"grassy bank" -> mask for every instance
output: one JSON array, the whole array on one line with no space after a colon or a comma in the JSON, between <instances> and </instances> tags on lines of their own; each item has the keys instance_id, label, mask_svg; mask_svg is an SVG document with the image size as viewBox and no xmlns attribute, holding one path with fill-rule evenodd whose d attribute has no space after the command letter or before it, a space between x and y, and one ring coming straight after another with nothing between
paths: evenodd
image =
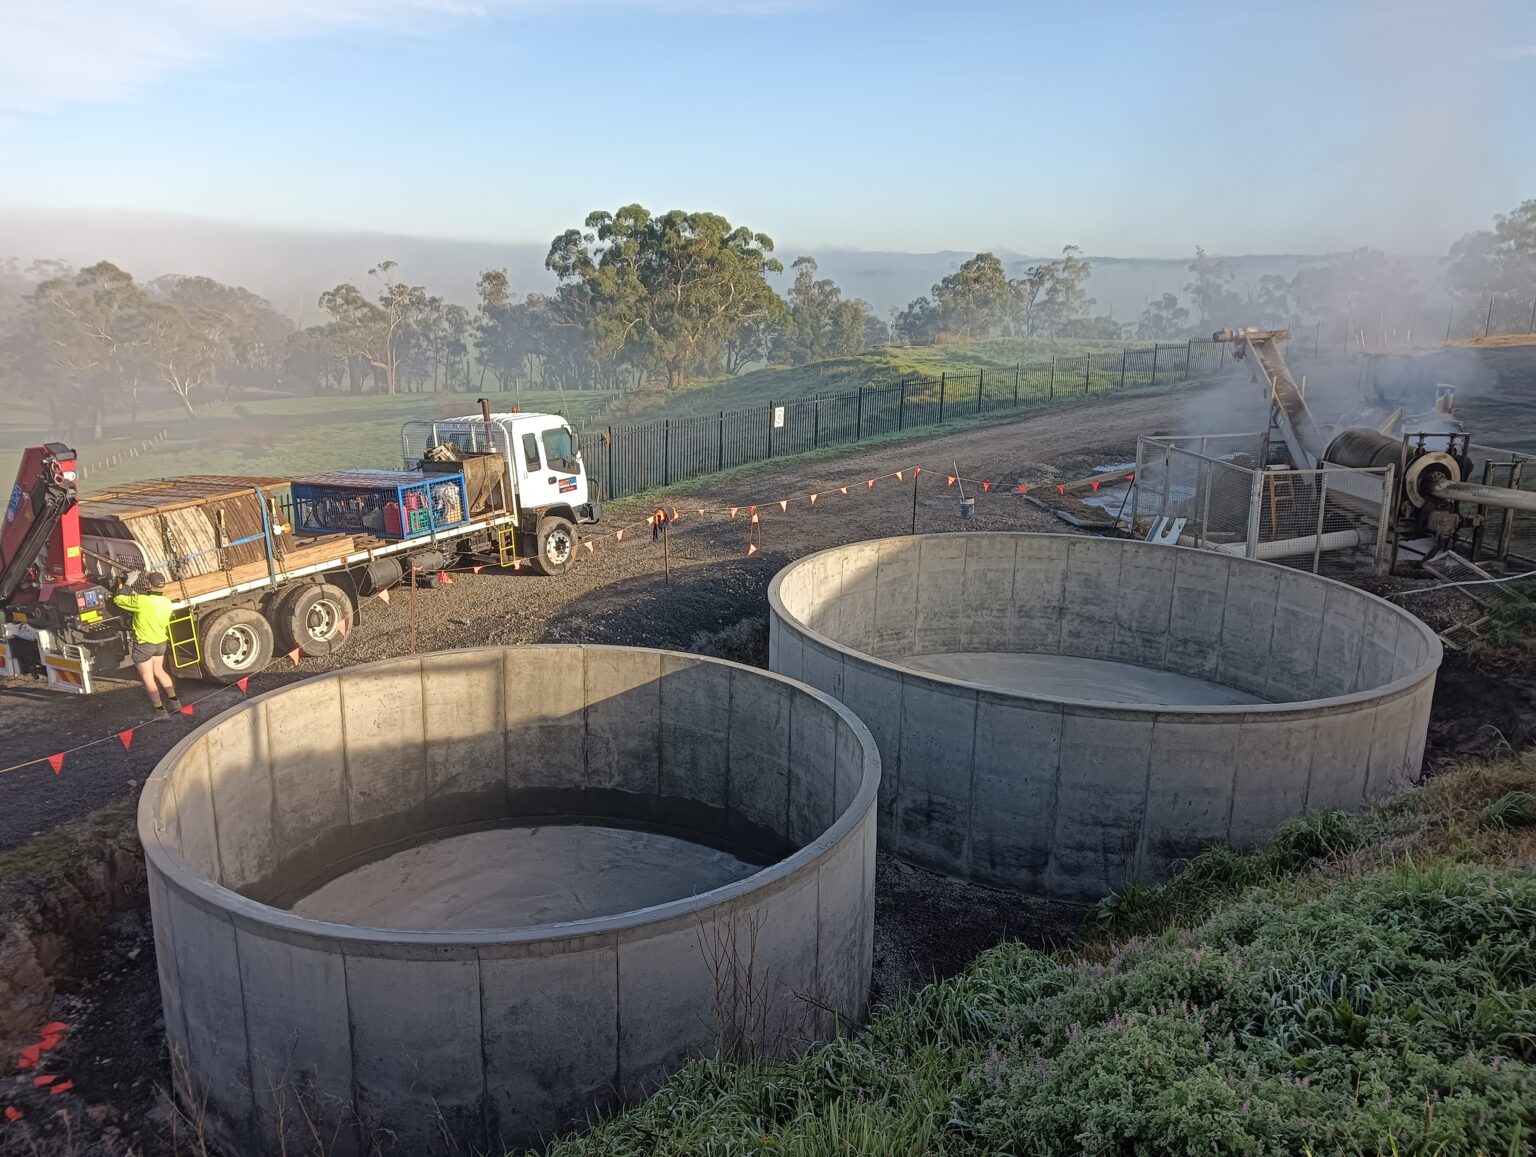
<instances>
[{"instance_id":1,"label":"grassy bank","mask_svg":"<svg viewBox=\"0 0 1536 1157\"><path fill-rule=\"evenodd\" d=\"M1051 956L1008 945L982 955L963 977L930 986L859 1033L780 1066L696 1061L643 1105L585 1135L554 1144L550 1154L946 1154L1521 1154L1530 1152L1536 1123L1536 906L1536 756L1459 769L1360 817L1326 812L1291 821L1256 855L1208 852L1164 888L1135 890L1101 904L1097 931L1072 955Z\"/></svg>"}]
</instances>

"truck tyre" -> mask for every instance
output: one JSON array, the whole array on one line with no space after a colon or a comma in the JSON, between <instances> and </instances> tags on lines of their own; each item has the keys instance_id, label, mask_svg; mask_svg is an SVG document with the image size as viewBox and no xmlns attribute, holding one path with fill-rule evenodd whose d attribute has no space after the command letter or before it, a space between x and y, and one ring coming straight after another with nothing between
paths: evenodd
<instances>
[{"instance_id":1,"label":"truck tyre","mask_svg":"<svg viewBox=\"0 0 1536 1157\"><path fill-rule=\"evenodd\" d=\"M340 587L327 583L311 583L303 585L284 595L275 605L272 616L281 653L286 654L297 648L307 655L321 656L339 653L346 645L354 607L351 597Z\"/></svg>"},{"instance_id":2,"label":"truck tyre","mask_svg":"<svg viewBox=\"0 0 1536 1157\"><path fill-rule=\"evenodd\" d=\"M200 624L201 669L207 680L228 685L258 672L267 666L273 656L274 638L271 626L259 612L251 608L235 607L218 612Z\"/></svg>"},{"instance_id":3,"label":"truck tyre","mask_svg":"<svg viewBox=\"0 0 1536 1157\"><path fill-rule=\"evenodd\" d=\"M579 544L574 525L568 520L559 516L547 516L540 520L537 532L537 546L536 567L543 575L554 576L562 574L573 565Z\"/></svg>"}]
</instances>

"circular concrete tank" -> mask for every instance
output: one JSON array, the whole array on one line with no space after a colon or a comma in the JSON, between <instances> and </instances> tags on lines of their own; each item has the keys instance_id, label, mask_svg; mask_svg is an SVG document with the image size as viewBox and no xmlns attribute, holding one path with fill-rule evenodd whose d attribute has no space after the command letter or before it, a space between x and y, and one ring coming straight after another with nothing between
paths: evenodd
<instances>
[{"instance_id":1,"label":"circular concrete tank","mask_svg":"<svg viewBox=\"0 0 1536 1157\"><path fill-rule=\"evenodd\" d=\"M485 1151L532 1142L650 1090L692 1055L747 1049L769 1057L789 1053L865 1015L871 970L878 753L866 728L845 708L820 692L738 664L647 649L552 646L458 651L360 666L258 696L191 733L162 760L141 796L138 824L146 855L166 1028L183 1105L197 1107L223 1153L248 1154L307 1151L318 1134L327 1153ZM455 927L411 927L426 914Z\"/></svg>"},{"instance_id":2,"label":"circular concrete tank","mask_svg":"<svg viewBox=\"0 0 1536 1157\"><path fill-rule=\"evenodd\" d=\"M770 667L839 698L869 726L881 749L880 846L918 864L990 884L1078 902L1165 878L1174 862L1219 843L1245 848L1261 842L1285 818L1310 810L1354 807L1413 780L1419 771L1441 645L1413 615L1361 590L1297 570L1210 552L1087 536L962 532L865 541L811 555L780 571L770 586Z\"/></svg>"}]
</instances>

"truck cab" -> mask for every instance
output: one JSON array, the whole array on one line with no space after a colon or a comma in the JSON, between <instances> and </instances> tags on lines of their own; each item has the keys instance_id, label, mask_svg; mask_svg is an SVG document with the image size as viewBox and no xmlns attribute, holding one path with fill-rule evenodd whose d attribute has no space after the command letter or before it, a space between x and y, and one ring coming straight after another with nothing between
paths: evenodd
<instances>
[{"instance_id":1,"label":"truck cab","mask_svg":"<svg viewBox=\"0 0 1536 1157\"><path fill-rule=\"evenodd\" d=\"M483 471L469 471L472 491L476 472L481 476L480 493L471 495L472 510L485 502L510 514L516 531L516 551L550 575L563 572L572 563L578 542L574 526L599 522L602 506L580 451L579 439L564 418L555 414L514 412L492 413L484 402L482 414L442 419L409 421L401 428L404 465L412 470L493 457L502 468L489 480ZM499 482L501 493L485 493Z\"/></svg>"}]
</instances>

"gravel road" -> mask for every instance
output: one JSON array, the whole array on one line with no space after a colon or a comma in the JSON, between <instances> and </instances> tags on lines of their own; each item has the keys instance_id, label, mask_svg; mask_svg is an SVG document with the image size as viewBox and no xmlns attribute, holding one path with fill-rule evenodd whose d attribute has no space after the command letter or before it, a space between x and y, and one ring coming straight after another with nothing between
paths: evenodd
<instances>
[{"instance_id":1,"label":"gravel road","mask_svg":"<svg viewBox=\"0 0 1536 1157\"><path fill-rule=\"evenodd\" d=\"M612 503L574 569L555 579L489 568L480 574L456 574L452 586L416 594L417 644L421 652L488 644L589 642L691 649L697 635L724 631L766 611L765 590L772 575L794 558L840 543L910 531L913 487L891 478L865 488L866 479L923 464L917 513L918 531L1014 529L1060 531L1068 528L1018 496L1014 487L1080 476L1102 460L1126 457L1137 434L1170 428L1189 399L1189 394L1139 397L1060 408L1022 419L864 449L817 461L791 461L722 479L704 479L668 492L682 519L670 531L671 581L663 576L661 548L641 525L615 543L612 530L644 519L652 503ZM113 679L93 697L62 696L27 680L0 680L0 767L50 754L129 727L140 727L126 752L117 740L70 754L58 776L45 761L0 775L0 850L134 791L181 734L239 700L240 692L189 682L182 697L196 702L194 717L149 718L138 685ZM397 589L389 605L368 601L342 655L289 667L284 659L250 681L253 694L328 669L404 654L410 650L410 597ZM958 461L962 476L993 480L994 490L979 494L974 522L959 522L956 493L942 477ZM760 551L748 558L747 504L761 507ZM696 508L741 504L742 517L696 517ZM814 491L824 495L814 507L802 500L781 513L775 500ZM836 488L856 483L846 498Z\"/></svg>"}]
</instances>

